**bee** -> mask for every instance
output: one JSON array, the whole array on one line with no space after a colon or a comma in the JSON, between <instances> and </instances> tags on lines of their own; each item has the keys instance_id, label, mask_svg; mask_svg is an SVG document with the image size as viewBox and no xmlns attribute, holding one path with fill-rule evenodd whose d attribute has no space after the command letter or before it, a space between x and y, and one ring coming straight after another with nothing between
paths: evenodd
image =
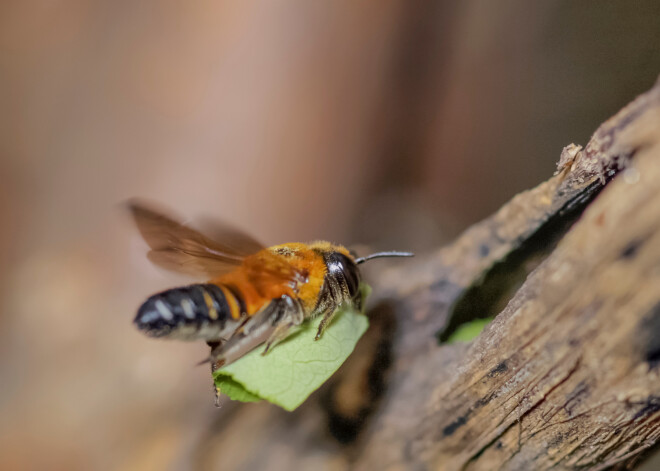
<instances>
[{"instance_id":1,"label":"bee","mask_svg":"<svg viewBox=\"0 0 660 471\"><path fill-rule=\"evenodd\" d=\"M232 362L265 342L264 354L290 335L307 319L322 317L315 338L319 340L339 307L351 305L360 310L361 302L359 265L368 260L381 257L407 257L413 254L405 252L381 252L358 258L343 246L321 241L306 244L297 242L265 247L250 236L228 226L219 226L217 238L210 238L194 229L138 202L132 201L128 205L139 231L149 246L148 258L161 267L205 279L205 282L167 290L150 296L139 308L133 324L147 336L188 341L205 340L212 348L209 360L215 369Z\"/></svg>"}]
</instances>

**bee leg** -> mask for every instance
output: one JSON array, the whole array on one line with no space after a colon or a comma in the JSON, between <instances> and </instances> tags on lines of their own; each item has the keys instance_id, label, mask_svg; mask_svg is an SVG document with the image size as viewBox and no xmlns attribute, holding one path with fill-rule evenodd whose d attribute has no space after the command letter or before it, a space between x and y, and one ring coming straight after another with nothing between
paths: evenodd
<instances>
[{"instance_id":1,"label":"bee leg","mask_svg":"<svg viewBox=\"0 0 660 471\"><path fill-rule=\"evenodd\" d=\"M220 407L220 403L221 395L219 388L216 385L214 380L212 380L212 388L214 395L214 403L215 407ZM211 367L212 379L213 377L213 373L220 367L214 362L211 363Z\"/></svg>"},{"instance_id":2,"label":"bee leg","mask_svg":"<svg viewBox=\"0 0 660 471\"><path fill-rule=\"evenodd\" d=\"M271 335L268 339L263 350L262 355L264 355L269 352L272 348L280 342L288 337L297 330L297 327L300 327L292 323L286 323L288 324L279 325Z\"/></svg>"},{"instance_id":3,"label":"bee leg","mask_svg":"<svg viewBox=\"0 0 660 471\"><path fill-rule=\"evenodd\" d=\"M363 298L361 290L351 301L353 307L356 311L361 312L362 312L362 307Z\"/></svg>"},{"instance_id":4,"label":"bee leg","mask_svg":"<svg viewBox=\"0 0 660 471\"><path fill-rule=\"evenodd\" d=\"M330 323L334 317L334 316L338 309L337 307L333 307L328 309L323 313L323 317L319 325L317 333L314 340L319 340L321 337L324 331Z\"/></svg>"},{"instance_id":5,"label":"bee leg","mask_svg":"<svg viewBox=\"0 0 660 471\"><path fill-rule=\"evenodd\" d=\"M362 295L360 294L354 298L338 304L334 302L330 302L323 307L321 313L323 317L319 325L315 340L319 340L321 337L324 331L331 322L337 312L343 308L350 306L356 311L361 312L362 310Z\"/></svg>"},{"instance_id":6,"label":"bee leg","mask_svg":"<svg viewBox=\"0 0 660 471\"><path fill-rule=\"evenodd\" d=\"M295 332L300 325L304 320L304 310L299 301L285 295L278 302L281 306L279 311L273 317L273 325L278 325L268 339L262 355L264 355L274 347L278 343L285 339Z\"/></svg>"}]
</instances>

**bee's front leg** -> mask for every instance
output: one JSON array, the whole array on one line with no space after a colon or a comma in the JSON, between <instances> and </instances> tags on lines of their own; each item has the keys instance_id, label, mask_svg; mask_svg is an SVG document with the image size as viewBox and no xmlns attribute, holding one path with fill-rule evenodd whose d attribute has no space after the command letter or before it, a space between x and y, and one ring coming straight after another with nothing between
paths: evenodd
<instances>
[{"instance_id":1,"label":"bee's front leg","mask_svg":"<svg viewBox=\"0 0 660 471\"><path fill-rule=\"evenodd\" d=\"M323 317L319 325L315 340L319 340L327 327L330 324L338 310L351 307L357 311L362 311L362 299L361 295L351 300L344 301L340 304L331 303L330 305L325 307L321 314Z\"/></svg>"},{"instance_id":2,"label":"bee's front leg","mask_svg":"<svg viewBox=\"0 0 660 471\"><path fill-rule=\"evenodd\" d=\"M331 322L339 308L339 306L332 306L325 311L322 315L323 317L319 325L317 333L314 340L319 340L327 327Z\"/></svg>"}]
</instances>

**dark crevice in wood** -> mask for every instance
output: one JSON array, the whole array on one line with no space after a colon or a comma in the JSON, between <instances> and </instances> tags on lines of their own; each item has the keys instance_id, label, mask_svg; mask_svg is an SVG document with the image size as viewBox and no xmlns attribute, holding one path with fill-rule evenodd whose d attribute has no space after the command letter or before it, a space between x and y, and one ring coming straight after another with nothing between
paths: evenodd
<instances>
[{"instance_id":1,"label":"dark crevice in wood","mask_svg":"<svg viewBox=\"0 0 660 471\"><path fill-rule=\"evenodd\" d=\"M496 263L474 284L465 291L456 301L450 310L448 321L438 335L439 342L444 342L464 323L477 319L484 319L494 317L502 310L523 284L528 275L552 253L559 242L581 215L584 210L604 187L598 181L591 184L554 214L534 233L500 261ZM608 180L614 176L615 172L611 170Z\"/></svg>"}]
</instances>

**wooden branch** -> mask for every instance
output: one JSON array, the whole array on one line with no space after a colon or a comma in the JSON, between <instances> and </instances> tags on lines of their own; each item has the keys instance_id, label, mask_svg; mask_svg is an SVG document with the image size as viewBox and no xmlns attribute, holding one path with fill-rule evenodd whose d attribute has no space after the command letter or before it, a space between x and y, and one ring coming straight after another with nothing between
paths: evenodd
<instances>
[{"instance_id":1,"label":"wooden branch","mask_svg":"<svg viewBox=\"0 0 660 471\"><path fill-rule=\"evenodd\" d=\"M313 398L292 415L266 405L231 407L211 436L214 445L200 447L199 462L226 465L221 469L288 469L307 465L325 469L398 469L487 470L602 469L630 467L657 444L660 434L660 84L603 124L584 148L572 145L563 150L557 173L545 183L514 198L490 218L470 228L455 243L414 263L399 263L382 272L368 274L379 297L370 313L374 327L330 385L318 394L323 407ZM511 300L473 344L438 345L438 334L453 329L459 316L468 319L482 316L501 302ZM247 420L254 431L249 439L255 453L228 461L231 437L241 433ZM353 428L346 446L329 436L323 410L330 411L331 422L343 416ZM537 267L518 290L515 279L526 276L531 260ZM380 368L364 361L379 352ZM393 361L385 377L382 354ZM382 343L390 337L391 350Z\"/></svg>"}]
</instances>

